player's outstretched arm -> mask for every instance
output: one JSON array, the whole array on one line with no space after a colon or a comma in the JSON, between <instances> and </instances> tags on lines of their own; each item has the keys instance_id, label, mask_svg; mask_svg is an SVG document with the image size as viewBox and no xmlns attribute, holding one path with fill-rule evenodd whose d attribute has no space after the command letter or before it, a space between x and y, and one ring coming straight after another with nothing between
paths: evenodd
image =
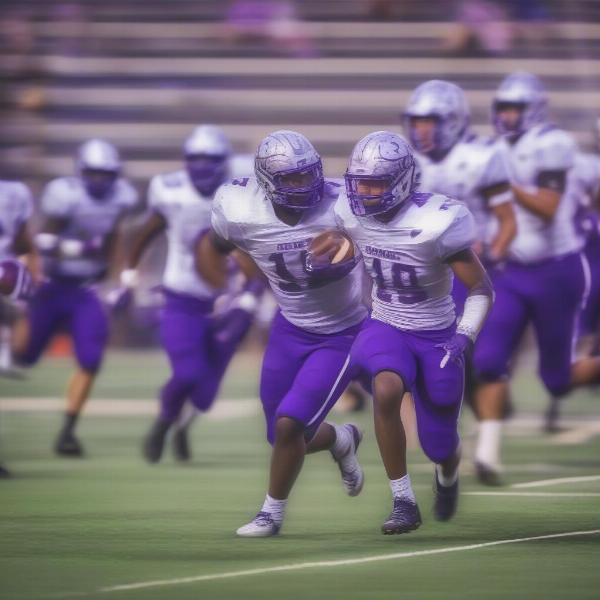
<instances>
[{"instance_id":1,"label":"player's outstretched arm","mask_svg":"<svg viewBox=\"0 0 600 600\"><path fill-rule=\"evenodd\" d=\"M236 248L235 245L219 236L212 228L200 236L196 248L196 269L203 279L212 286L218 289L225 287L227 277L227 256Z\"/></svg>"}]
</instances>

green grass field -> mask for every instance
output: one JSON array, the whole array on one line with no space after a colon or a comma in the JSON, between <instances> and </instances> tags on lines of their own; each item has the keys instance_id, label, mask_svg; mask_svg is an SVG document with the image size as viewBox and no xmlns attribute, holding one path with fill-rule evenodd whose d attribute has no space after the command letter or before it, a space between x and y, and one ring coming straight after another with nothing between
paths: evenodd
<instances>
[{"instance_id":1,"label":"green grass field","mask_svg":"<svg viewBox=\"0 0 600 600\"><path fill-rule=\"evenodd\" d=\"M411 474L425 522L418 531L404 536L381 536L378 528L390 509L389 492L372 431L369 412L351 418L367 429L360 455L366 471L366 488L358 498L345 497L334 462L325 454L309 457L291 501L281 537L263 540L236 539L233 532L259 509L265 490L268 454L260 415L196 421L193 436L194 461L185 467L174 463L169 452L161 465L148 467L141 459L140 442L151 420L150 416L89 416L81 421L80 434L89 456L84 461L55 458L50 449L61 419L59 413L1 411L2 456L16 476L0 483L0 599L85 597L113 599L280 598L412 598L425 599L470 598L600 598L600 534L574 535L478 547L496 541L600 530L600 477L600 435L593 435L600 418L600 398L590 392L574 394L564 412L580 421L581 440L541 435L536 422L514 422L504 455L509 485L486 496L471 493L491 491L474 483L468 460L464 461L461 505L457 516L451 523L439 524L430 516L432 469L419 449L410 451ZM96 387L94 398L151 399L168 371L163 359L158 353L113 353ZM0 398L61 396L68 373L68 362L52 358L30 373L27 382L0 381ZM256 397L257 357L247 353L237 357L221 395L229 399ZM531 375L519 374L515 395L521 416L541 413L545 397ZM591 480L513 487L524 482L586 476ZM463 429L467 457L472 445L472 420L465 410ZM140 583L138 589L120 587ZM333 414L339 423L347 417Z\"/></svg>"}]
</instances>

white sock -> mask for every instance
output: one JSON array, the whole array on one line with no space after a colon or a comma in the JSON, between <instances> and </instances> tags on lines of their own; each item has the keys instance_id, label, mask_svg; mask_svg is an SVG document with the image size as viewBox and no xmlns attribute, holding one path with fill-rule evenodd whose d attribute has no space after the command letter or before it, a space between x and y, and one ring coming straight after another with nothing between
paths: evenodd
<instances>
[{"instance_id":1,"label":"white sock","mask_svg":"<svg viewBox=\"0 0 600 600\"><path fill-rule=\"evenodd\" d=\"M444 487L449 487L453 485L458 479L458 464L452 475L448 477L444 476L441 465L437 464L435 465L437 479L440 485Z\"/></svg>"},{"instance_id":2,"label":"white sock","mask_svg":"<svg viewBox=\"0 0 600 600\"><path fill-rule=\"evenodd\" d=\"M189 427L198 415L200 411L197 409L190 403L186 403L183 407L175 423L176 429L183 429Z\"/></svg>"},{"instance_id":3,"label":"white sock","mask_svg":"<svg viewBox=\"0 0 600 600\"><path fill-rule=\"evenodd\" d=\"M8 370L12 367L11 344L11 330L8 326L0 325L0 368Z\"/></svg>"},{"instance_id":4,"label":"white sock","mask_svg":"<svg viewBox=\"0 0 600 600\"><path fill-rule=\"evenodd\" d=\"M502 426L502 420L484 420L479 423L479 433L475 457L476 461L494 468L499 471L501 467L500 460L500 453Z\"/></svg>"},{"instance_id":5,"label":"white sock","mask_svg":"<svg viewBox=\"0 0 600 600\"><path fill-rule=\"evenodd\" d=\"M391 490L394 498L398 497L416 503L416 499L413 491L411 485L410 477L408 474L398 479L389 481Z\"/></svg>"},{"instance_id":6,"label":"white sock","mask_svg":"<svg viewBox=\"0 0 600 600\"><path fill-rule=\"evenodd\" d=\"M351 446L352 442L352 435L350 431L345 427L333 424L331 424L335 430L336 435L336 439L331 449L333 455L337 458L343 457L349 450Z\"/></svg>"},{"instance_id":7,"label":"white sock","mask_svg":"<svg viewBox=\"0 0 600 600\"><path fill-rule=\"evenodd\" d=\"M270 513L275 523L280 524L282 523L284 516L285 510L287 503L287 499L280 500L272 498L271 496L267 494L261 510L263 512Z\"/></svg>"}]
</instances>

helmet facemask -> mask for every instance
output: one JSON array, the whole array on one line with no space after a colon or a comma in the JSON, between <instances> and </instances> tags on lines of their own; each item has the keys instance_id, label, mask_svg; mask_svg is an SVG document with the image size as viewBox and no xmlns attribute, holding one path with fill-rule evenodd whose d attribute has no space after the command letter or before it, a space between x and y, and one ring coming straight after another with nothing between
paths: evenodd
<instances>
[{"instance_id":1,"label":"helmet facemask","mask_svg":"<svg viewBox=\"0 0 600 600\"><path fill-rule=\"evenodd\" d=\"M272 175L262 171L263 179L267 183L266 196L275 204L297 212L315 207L321 201L323 193L324 179L321 160L310 165L280 171Z\"/></svg>"},{"instance_id":2,"label":"helmet facemask","mask_svg":"<svg viewBox=\"0 0 600 600\"><path fill-rule=\"evenodd\" d=\"M404 202L418 186L418 171L413 156L405 156L399 163L395 175L388 174L376 175L354 174L347 171L345 175L346 190L350 203L350 207L354 215L361 217L382 214L390 211Z\"/></svg>"},{"instance_id":3,"label":"helmet facemask","mask_svg":"<svg viewBox=\"0 0 600 600\"><path fill-rule=\"evenodd\" d=\"M417 116L406 114L404 116L404 127L408 134L409 140L411 144L419 153L427 155L432 155L442 151L442 142L443 138L441 124L441 119L436 115Z\"/></svg>"},{"instance_id":4,"label":"helmet facemask","mask_svg":"<svg viewBox=\"0 0 600 600\"><path fill-rule=\"evenodd\" d=\"M512 138L522 135L526 131L525 116L528 106L526 103L495 100L493 106L493 124L495 129L498 134Z\"/></svg>"},{"instance_id":5,"label":"helmet facemask","mask_svg":"<svg viewBox=\"0 0 600 600\"><path fill-rule=\"evenodd\" d=\"M99 169L85 167L81 169L80 175L83 181L86 190L90 196L99 201L107 199L111 193L115 185L119 175L118 171Z\"/></svg>"},{"instance_id":6,"label":"helmet facemask","mask_svg":"<svg viewBox=\"0 0 600 600\"><path fill-rule=\"evenodd\" d=\"M218 187L224 182L227 177L228 168L226 155L190 154L185 156L186 169L192 183L199 193L205 196L212 196Z\"/></svg>"}]
</instances>

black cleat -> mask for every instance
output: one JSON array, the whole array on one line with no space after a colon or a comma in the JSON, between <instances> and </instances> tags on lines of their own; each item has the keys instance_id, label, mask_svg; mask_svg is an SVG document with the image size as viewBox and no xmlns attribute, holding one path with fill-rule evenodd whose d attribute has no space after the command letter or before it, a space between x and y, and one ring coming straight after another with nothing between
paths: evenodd
<instances>
[{"instance_id":1,"label":"black cleat","mask_svg":"<svg viewBox=\"0 0 600 600\"><path fill-rule=\"evenodd\" d=\"M8 479L12 477L12 475L10 471L4 467L5 466L0 465L0 479Z\"/></svg>"},{"instance_id":2,"label":"black cleat","mask_svg":"<svg viewBox=\"0 0 600 600\"><path fill-rule=\"evenodd\" d=\"M175 458L181 462L188 462L191 458L191 453L188 434L188 427L182 427L180 428L176 428L173 434L172 445Z\"/></svg>"},{"instance_id":3,"label":"black cleat","mask_svg":"<svg viewBox=\"0 0 600 600\"><path fill-rule=\"evenodd\" d=\"M160 461L164 448L166 435L171 425L171 422L167 422L160 419L157 419L152 426L144 441L143 448L143 454L148 463L156 463Z\"/></svg>"},{"instance_id":4,"label":"black cleat","mask_svg":"<svg viewBox=\"0 0 600 600\"><path fill-rule=\"evenodd\" d=\"M453 517L457 509L459 493L459 485L458 478L452 486L442 486L438 480L437 473L434 477L434 503L433 510L435 519L439 521L448 521Z\"/></svg>"},{"instance_id":5,"label":"black cleat","mask_svg":"<svg viewBox=\"0 0 600 600\"><path fill-rule=\"evenodd\" d=\"M480 462L475 462L475 471L477 479L481 484L492 487L499 487L505 485L498 471L490 466Z\"/></svg>"},{"instance_id":6,"label":"black cleat","mask_svg":"<svg viewBox=\"0 0 600 600\"><path fill-rule=\"evenodd\" d=\"M395 497L392 511L382 526L381 530L384 535L401 534L416 530L422 523L419 509L417 504L403 498Z\"/></svg>"},{"instance_id":7,"label":"black cleat","mask_svg":"<svg viewBox=\"0 0 600 600\"><path fill-rule=\"evenodd\" d=\"M57 455L69 457L82 457L84 453L82 445L72 432L62 431L56 441L54 449Z\"/></svg>"}]
</instances>

